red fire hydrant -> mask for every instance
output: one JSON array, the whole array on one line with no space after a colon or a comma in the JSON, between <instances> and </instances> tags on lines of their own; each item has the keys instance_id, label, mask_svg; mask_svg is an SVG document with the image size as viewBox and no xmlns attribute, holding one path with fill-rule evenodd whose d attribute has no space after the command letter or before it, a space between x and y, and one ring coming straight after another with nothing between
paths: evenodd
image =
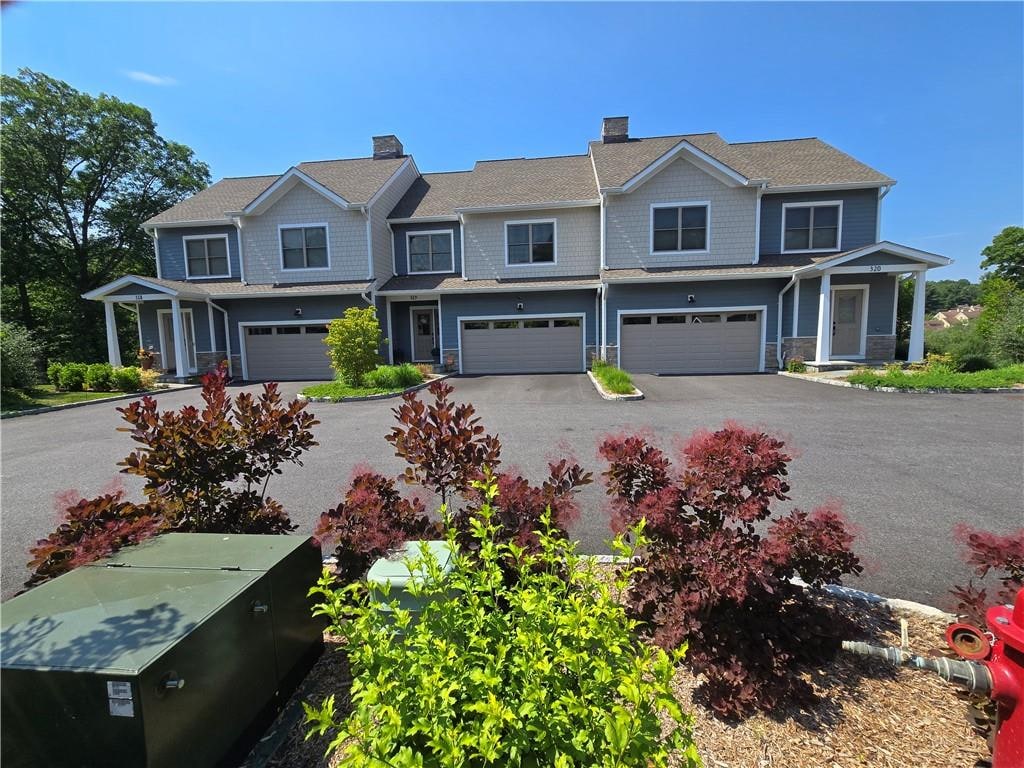
<instances>
[{"instance_id":1,"label":"red fire hydrant","mask_svg":"<svg viewBox=\"0 0 1024 768\"><path fill-rule=\"evenodd\" d=\"M988 696L997 706L992 768L1024 768L1024 650L1024 588L1016 596L1014 606L998 606L987 610L986 619L991 635L972 625L959 623L950 626L946 634L947 643L965 660L957 660L940 657L920 657L898 647L880 647L858 642L843 642L843 648L854 653L883 658L896 665L905 665L935 671L944 679L959 685L972 692Z\"/></svg>"}]
</instances>

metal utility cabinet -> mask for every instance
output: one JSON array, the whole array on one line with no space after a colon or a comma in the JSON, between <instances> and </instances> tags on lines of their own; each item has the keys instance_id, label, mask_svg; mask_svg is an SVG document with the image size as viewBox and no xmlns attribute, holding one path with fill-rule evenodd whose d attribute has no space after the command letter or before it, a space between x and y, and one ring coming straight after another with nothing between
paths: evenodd
<instances>
[{"instance_id":1,"label":"metal utility cabinet","mask_svg":"<svg viewBox=\"0 0 1024 768\"><path fill-rule=\"evenodd\" d=\"M261 714L296 685L322 648L322 623L312 618L308 590L321 571L320 550L311 539L294 536L167 534L92 565L82 567L4 603L0 610L0 751L4 768L46 766L202 767L216 765Z\"/></svg>"}]
</instances>

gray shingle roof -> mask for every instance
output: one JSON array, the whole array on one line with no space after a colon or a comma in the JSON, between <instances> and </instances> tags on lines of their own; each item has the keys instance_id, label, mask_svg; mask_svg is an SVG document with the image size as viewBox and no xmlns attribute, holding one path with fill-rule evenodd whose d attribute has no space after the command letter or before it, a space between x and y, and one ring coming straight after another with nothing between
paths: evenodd
<instances>
[{"instance_id":1,"label":"gray shingle roof","mask_svg":"<svg viewBox=\"0 0 1024 768\"><path fill-rule=\"evenodd\" d=\"M383 159L363 158L306 162L298 164L298 169L340 196L350 203L357 205L365 204L373 197L407 159L406 157Z\"/></svg>"},{"instance_id":2,"label":"gray shingle roof","mask_svg":"<svg viewBox=\"0 0 1024 768\"><path fill-rule=\"evenodd\" d=\"M200 222L224 219L226 211L238 211L260 194L279 177L275 175L260 176L225 178L144 222L143 227L195 221Z\"/></svg>"},{"instance_id":3,"label":"gray shingle roof","mask_svg":"<svg viewBox=\"0 0 1024 768\"><path fill-rule=\"evenodd\" d=\"M592 276L555 278L509 279L504 280L486 279L464 280L460 275L406 275L391 278L378 292L385 293L392 291L447 292L490 290L538 289L551 288L594 287L600 278L596 275Z\"/></svg>"},{"instance_id":4,"label":"gray shingle roof","mask_svg":"<svg viewBox=\"0 0 1024 768\"><path fill-rule=\"evenodd\" d=\"M601 277L606 281L647 279L656 280L660 277L726 277L739 274L763 274L767 277L775 276L786 277L801 268L819 264L839 258L854 251L850 250L836 253L822 254L796 254L762 255L757 264L746 264L726 265L711 267L705 266L645 269L635 268L603 270Z\"/></svg>"},{"instance_id":5,"label":"gray shingle roof","mask_svg":"<svg viewBox=\"0 0 1024 768\"><path fill-rule=\"evenodd\" d=\"M460 208L474 208L559 203L597 199L598 193L592 164L588 155L571 155L557 157L509 159L477 162L467 182Z\"/></svg>"},{"instance_id":6,"label":"gray shingle roof","mask_svg":"<svg viewBox=\"0 0 1024 768\"><path fill-rule=\"evenodd\" d=\"M416 180L391 212L388 218L422 218L454 215L455 208L459 206L464 195L464 190L472 171L460 171L456 172L424 174Z\"/></svg>"},{"instance_id":7,"label":"gray shingle roof","mask_svg":"<svg viewBox=\"0 0 1024 768\"><path fill-rule=\"evenodd\" d=\"M184 281L164 279L148 276L127 275L127 277L136 278L188 295L214 298L230 296L244 297L271 294L309 294L343 292L364 292L370 288L372 283L366 280L330 282L265 284L245 284L235 280Z\"/></svg>"}]
</instances>

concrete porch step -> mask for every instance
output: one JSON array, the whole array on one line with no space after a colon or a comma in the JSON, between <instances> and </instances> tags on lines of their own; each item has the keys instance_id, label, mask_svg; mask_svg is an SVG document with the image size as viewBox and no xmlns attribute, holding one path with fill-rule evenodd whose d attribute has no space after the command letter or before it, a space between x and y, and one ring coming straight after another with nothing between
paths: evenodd
<instances>
[{"instance_id":1,"label":"concrete porch step","mask_svg":"<svg viewBox=\"0 0 1024 768\"><path fill-rule=\"evenodd\" d=\"M893 361L881 360L858 360L854 361L836 360L831 360L826 362L808 361L805 363L808 370L812 372L819 372L851 370L862 367L881 367Z\"/></svg>"}]
</instances>

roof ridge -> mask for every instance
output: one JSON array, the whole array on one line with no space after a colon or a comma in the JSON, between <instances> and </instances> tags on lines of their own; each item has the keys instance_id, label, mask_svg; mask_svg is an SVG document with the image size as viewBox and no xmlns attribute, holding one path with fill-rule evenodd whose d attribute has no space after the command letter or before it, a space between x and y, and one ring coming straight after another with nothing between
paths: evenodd
<instances>
[{"instance_id":1,"label":"roof ridge","mask_svg":"<svg viewBox=\"0 0 1024 768\"><path fill-rule=\"evenodd\" d=\"M651 136L632 136L628 137L627 141L621 142L610 142L613 144L627 144L633 141L640 141L652 139L656 139L681 138L689 136L720 136L717 131L707 131L705 132L699 132L675 134L670 134ZM600 139L592 139L587 144L607 144Z\"/></svg>"},{"instance_id":2,"label":"roof ridge","mask_svg":"<svg viewBox=\"0 0 1024 768\"><path fill-rule=\"evenodd\" d=\"M468 174L474 171L471 169L465 169L467 170L447 171L435 171L419 173L421 177L427 176L458 174Z\"/></svg>"},{"instance_id":3,"label":"roof ridge","mask_svg":"<svg viewBox=\"0 0 1024 768\"><path fill-rule=\"evenodd\" d=\"M232 180L252 179L259 178L277 178L283 174L272 174L258 174L242 176L228 176L222 177L217 181Z\"/></svg>"},{"instance_id":4,"label":"roof ridge","mask_svg":"<svg viewBox=\"0 0 1024 768\"><path fill-rule=\"evenodd\" d=\"M571 158L589 158L589 153L577 154L570 154L530 157L520 156L522 157L497 158L474 161L477 165L485 163L521 161Z\"/></svg>"},{"instance_id":5,"label":"roof ridge","mask_svg":"<svg viewBox=\"0 0 1024 768\"><path fill-rule=\"evenodd\" d=\"M360 160L374 160L373 156L359 156L361 157L340 158L317 160L309 160L301 161L296 165L337 162L348 162ZM412 155L401 155L403 156L392 158L378 158L378 160L400 159L404 159Z\"/></svg>"},{"instance_id":6,"label":"roof ridge","mask_svg":"<svg viewBox=\"0 0 1024 768\"><path fill-rule=\"evenodd\" d=\"M733 146L755 144L780 143L800 141L816 140L826 144L823 140L816 136L809 136L807 137L800 137L781 139L757 140L741 142L726 142L729 146Z\"/></svg>"}]
</instances>

